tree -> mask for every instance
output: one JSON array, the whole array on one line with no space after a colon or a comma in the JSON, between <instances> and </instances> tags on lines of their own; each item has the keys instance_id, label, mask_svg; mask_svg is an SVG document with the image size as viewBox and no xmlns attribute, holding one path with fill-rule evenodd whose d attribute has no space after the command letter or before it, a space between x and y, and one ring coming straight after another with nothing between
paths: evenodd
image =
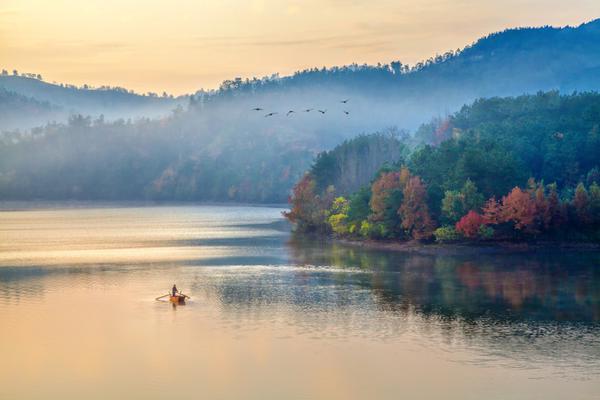
<instances>
[{"instance_id":1,"label":"tree","mask_svg":"<svg viewBox=\"0 0 600 400\"><path fill-rule=\"evenodd\" d=\"M577 186L575 192L573 199L572 204L575 210L576 215L579 225L586 225L591 223L590 204L589 197L586 189L583 183L580 182Z\"/></svg>"},{"instance_id":2,"label":"tree","mask_svg":"<svg viewBox=\"0 0 600 400\"><path fill-rule=\"evenodd\" d=\"M457 222L455 227L457 232L468 238L476 238L480 231L481 226L484 224L482 216L478 212L471 210Z\"/></svg>"},{"instance_id":3,"label":"tree","mask_svg":"<svg viewBox=\"0 0 600 400\"><path fill-rule=\"evenodd\" d=\"M370 205L372 213L372 219L375 221L382 221L385 217L386 210L388 206L388 198L394 194L394 192L402 191L410 175L406 168L402 168L400 171L388 172L382 173L373 183L371 187L371 194Z\"/></svg>"},{"instance_id":4,"label":"tree","mask_svg":"<svg viewBox=\"0 0 600 400\"><path fill-rule=\"evenodd\" d=\"M549 202L546 198L543 183L536 186L534 193L534 198L536 218L536 223L540 229L548 229L550 226L552 220L552 216L550 210Z\"/></svg>"},{"instance_id":5,"label":"tree","mask_svg":"<svg viewBox=\"0 0 600 400\"><path fill-rule=\"evenodd\" d=\"M349 202L343 197L337 197L334 201L331 207L330 214L327 220L333 232L337 234L342 235L349 233L349 227L347 223L348 217L349 206Z\"/></svg>"},{"instance_id":6,"label":"tree","mask_svg":"<svg viewBox=\"0 0 600 400\"><path fill-rule=\"evenodd\" d=\"M370 188L364 187L350 197L349 202L348 214L348 218L350 222L359 222L363 220L367 219L370 213L370 208L369 204L371 195Z\"/></svg>"},{"instance_id":7,"label":"tree","mask_svg":"<svg viewBox=\"0 0 600 400\"><path fill-rule=\"evenodd\" d=\"M483 207L483 214L482 218L484 223L492 225L499 224L502 220L502 215L501 204L493 197L487 201Z\"/></svg>"},{"instance_id":8,"label":"tree","mask_svg":"<svg viewBox=\"0 0 600 400\"><path fill-rule=\"evenodd\" d=\"M317 195L315 190L316 185L310 174L307 174L294 186L293 193L289 201L291 205L291 211L282 213L286 218L296 225L298 230L306 232L315 231L323 231L327 229L325 222L328 215L328 210L331 204L332 190L329 190L322 196Z\"/></svg>"},{"instance_id":9,"label":"tree","mask_svg":"<svg viewBox=\"0 0 600 400\"><path fill-rule=\"evenodd\" d=\"M514 228L520 231L531 233L536 233L537 231L535 225L535 201L528 192L522 190L518 187L515 187L508 195L503 197L501 214L503 222L510 222L514 223Z\"/></svg>"},{"instance_id":10,"label":"tree","mask_svg":"<svg viewBox=\"0 0 600 400\"><path fill-rule=\"evenodd\" d=\"M482 194L478 192L476 185L468 178L460 191L446 191L442 203L442 213L443 215L449 223L455 223L470 210L479 211L484 201Z\"/></svg>"},{"instance_id":11,"label":"tree","mask_svg":"<svg viewBox=\"0 0 600 400\"><path fill-rule=\"evenodd\" d=\"M475 184L471 179L467 179L464 184L461 193L463 197L463 205L465 211L469 211L473 210L478 212L482 206L484 202L483 196L478 190Z\"/></svg>"},{"instance_id":12,"label":"tree","mask_svg":"<svg viewBox=\"0 0 600 400\"><path fill-rule=\"evenodd\" d=\"M596 225L600 224L600 187L595 181L590 187L589 192L590 214L592 223Z\"/></svg>"},{"instance_id":13,"label":"tree","mask_svg":"<svg viewBox=\"0 0 600 400\"><path fill-rule=\"evenodd\" d=\"M459 191L449 190L444 193L444 197L442 200L442 206L441 208L443 217L450 223L456 223L464 214L464 199L462 195Z\"/></svg>"},{"instance_id":14,"label":"tree","mask_svg":"<svg viewBox=\"0 0 600 400\"><path fill-rule=\"evenodd\" d=\"M548 191L547 202L547 212L549 216L549 229L556 229L562 225L563 225L566 220L566 214L563 206L558 195L556 182L547 186Z\"/></svg>"},{"instance_id":15,"label":"tree","mask_svg":"<svg viewBox=\"0 0 600 400\"><path fill-rule=\"evenodd\" d=\"M397 213L401 216L402 226L412 238L419 240L431 237L434 229L434 224L431 218L427 204L426 187L417 175L408 179L403 191L403 202Z\"/></svg>"}]
</instances>

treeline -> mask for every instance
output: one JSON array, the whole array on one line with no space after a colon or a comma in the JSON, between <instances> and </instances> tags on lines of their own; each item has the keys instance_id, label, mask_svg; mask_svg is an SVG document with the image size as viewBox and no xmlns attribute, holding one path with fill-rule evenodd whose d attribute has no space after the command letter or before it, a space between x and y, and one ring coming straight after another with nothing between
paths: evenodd
<instances>
[{"instance_id":1,"label":"treeline","mask_svg":"<svg viewBox=\"0 0 600 400\"><path fill-rule=\"evenodd\" d=\"M167 119L107 122L103 120L79 116L72 117L67 124L50 124L27 133L14 132L0 136L0 198L4 200L14 199L149 200L265 202L285 202L289 189L311 163L314 153L305 147L291 147L286 140L268 135L232 134L216 128L200 132L190 123L185 115L176 113Z\"/></svg>"},{"instance_id":2,"label":"treeline","mask_svg":"<svg viewBox=\"0 0 600 400\"><path fill-rule=\"evenodd\" d=\"M27 77L0 74L0 87L32 100L31 105L22 98L0 94L0 109L11 116L0 120L0 199L99 199L225 200L249 202L283 202L316 154L360 133L383 131L394 126L413 129L433 115L443 115L481 97L504 96L557 88L568 93L575 89L600 89L600 19L577 27L509 30L485 37L461 51L434 57L413 69L399 62L373 66L356 65L300 71L292 76L226 81L219 90L198 92L195 96L175 98L134 95L122 89L92 90L62 87ZM547 183L556 182L560 192L572 190L594 164L593 131L588 122L598 112L581 96L560 100L555 92L530 102L526 98L509 102L497 99L477 103L464 113L422 127L410 142L399 133L397 139L359 139L318 160L314 174L319 193L333 183L337 194L347 197L369 183L384 161L396 169L405 165L426 184L428 205L436 223L440 223L441 202L446 190L459 190L469 177L484 196L500 198L517 185L524 188L530 176ZM47 113L34 102L51 105ZM430 148L415 149L420 142L431 144ZM587 108L585 113L570 112L570 108ZM538 113L535 118L528 114L531 107ZM44 127L29 130L50 120Z\"/></svg>"},{"instance_id":3,"label":"treeline","mask_svg":"<svg viewBox=\"0 0 600 400\"><path fill-rule=\"evenodd\" d=\"M302 232L313 231L343 236L401 240L416 239L434 239L440 242L463 240L528 240L532 239L600 241L600 114L600 94L588 93L563 96L551 92L513 98L479 100L447 119L422 126L414 139L403 141L413 151L406 157L398 156L395 163L384 165L371 182L348 196L340 196L328 171L314 167L296 184L291 200L291 211L285 214Z\"/></svg>"}]
</instances>

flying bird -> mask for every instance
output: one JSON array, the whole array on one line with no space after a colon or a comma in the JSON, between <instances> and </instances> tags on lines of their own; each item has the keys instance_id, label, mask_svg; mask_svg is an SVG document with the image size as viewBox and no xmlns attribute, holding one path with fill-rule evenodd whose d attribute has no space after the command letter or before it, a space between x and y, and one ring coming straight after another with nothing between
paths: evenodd
<instances>
[{"instance_id":1,"label":"flying bird","mask_svg":"<svg viewBox=\"0 0 600 400\"><path fill-rule=\"evenodd\" d=\"M266 113L265 117L270 117L275 115L279 113L277 112L272 112L267 114Z\"/></svg>"},{"instance_id":2,"label":"flying bird","mask_svg":"<svg viewBox=\"0 0 600 400\"><path fill-rule=\"evenodd\" d=\"M343 112L347 115L349 115L349 111L343 110Z\"/></svg>"},{"instance_id":3,"label":"flying bird","mask_svg":"<svg viewBox=\"0 0 600 400\"><path fill-rule=\"evenodd\" d=\"M286 114L286 116L288 116L293 113L295 113L295 111L293 110L289 110Z\"/></svg>"},{"instance_id":4,"label":"flying bird","mask_svg":"<svg viewBox=\"0 0 600 400\"><path fill-rule=\"evenodd\" d=\"M316 110L322 114L325 114L327 110L322 110L318 109L320 110Z\"/></svg>"},{"instance_id":5,"label":"flying bird","mask_svg":"<svg viewBox=\"0 0 600 400\"><path fill-rule=\"evenodd\" d=\"M251 110L253 111L262 111L263 109L259 107L256 107Z\"/></svg>"},{"instance_id":6,"label":"flying bird","mask_svg":"<svg viewBox=\"0 0 600 400\"><path fill-rule=\"evenodd\" d=\"M339 102L346 104L347 102L348 104L349 99L346 99Z\"/></svg>"},{"instance_id":7,"label":"flying bird","mask_svg":"<svg viewBox=\"0 0 600 400\"><path fill-rule=\"evenodd\" d=\"M305 109L304 112L309 112L313 110L313 108L308 108L310 109Z\"/></svg>"}]
</instances>

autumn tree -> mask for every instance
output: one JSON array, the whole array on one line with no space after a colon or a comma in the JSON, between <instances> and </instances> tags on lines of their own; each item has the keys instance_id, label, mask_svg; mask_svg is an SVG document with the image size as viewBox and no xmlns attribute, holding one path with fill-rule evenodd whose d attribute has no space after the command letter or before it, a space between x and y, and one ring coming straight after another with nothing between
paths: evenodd
<instances>
[{"instance_id":1,"label":"autumn tree","mask_svg":"<svg viewBox=\"0 0 600 400\"><path fill-rule=\"evenodd\" d=\"M502 215L501 204L493 196L485 203L482 209L483 213L482 219L485 224L494 225L499 224L502 220Z\"/></svg>"},{"instance_id":2,"label":"autumn tree","mask_svg":"<svg viewBox=\"0 0 600 400\"><path fill-rule=\"evenodd\" d=\"M380 227L376 230L383 236L387 236L391 237L401 235L401 222L397 212L403 200L403 190L409 180L410 174L407 168L402 168L400 171L388 172L382 174L373 184L371 188L371 193L370 205L372 212L370 218L370 222L374 225Z\"/></svg>"},{"instance_id":3,"label":"autumn tree","mask_svg":"<svg viewBox=\"0 0 600 400\"><path fill-rule=\"evenodd\" d=\"M327 229L325 222L328 215L328 211L333 199L333 191L330 187L323 195L318 195L315 190L316 185L310 174L306 174L293 188L293 194L290 198L291 211L282 213L287 219L296 224L297 230L306 232L315 231L322 231Z\"/></svg>"},{"instance_id":4,"label":"autumn tree","mask_svg":"<svg viewBox=\"0 0 600 400\"><path fill-rule=\"evenodd\" d=\"M386 203L389 197L396 191L402 191L410 175L409 170L403 167L400 171L386 172L381 174L378 179L375 180L371 188L371 194L370 205L372 212L372 219L375 221L379 221L384 220L386 208Z\"/></svg>"},{"instance_id":5,"label":"autumn tree","mask_svg":"<svg viewBox=\"0 0 600 400\"><path fill-rule=\"evenodd\" d=\"M427 204L426 187L418 176L413 176L408 179L403 191L403 201L398 211L402 221L402 226L411 237L418 240L431 237L434 228L434 224L430 215Z\"/></svg>"},{"instance_id":6,"label":"autumn tree","mask_svg":"<svg viewBox=\"0 0 600 400\"><path fill-rule=\"evenodd\" d=\"M501 213L503 222L512 222L515 229L528 233L536 233L535 220L536 215L535 202L529 193L516 186L508 195L503 197Z\"/></svg>"},{"instance_id":7,"label":"autumn tree","mask_svg":"<svg viewBox=\"0 0 600 400\"><path fill-rule=\"evenodd\" d=\"M477 237L484 222L482 215L475 211L471 210L456 223L455 227L457 232L468 238L475 238Z\"/></svg>"}]
</instances>

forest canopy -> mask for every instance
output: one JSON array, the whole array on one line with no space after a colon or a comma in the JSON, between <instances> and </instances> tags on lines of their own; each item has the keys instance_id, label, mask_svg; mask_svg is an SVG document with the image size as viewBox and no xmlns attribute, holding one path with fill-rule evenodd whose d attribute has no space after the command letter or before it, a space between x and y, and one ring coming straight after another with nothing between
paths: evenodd
<instances>
[{"instance_id":1,"label":"forest canopy","mask_svg":"<svg viewBox=\"0 0 600 400\"><path fill-rule=\"evenodd\" d=\"M336 179L331 179L329 170L319 167L319 163L333 154L345 154L352 143L344 143L337 149L319 157L313 167L298 183L290 200L292 208L286 215L302 231L332 232L337 235L386 239L426 239L435 237L438 241L540 238L555 238L599 241L600 234L600 94L585 93L562 96L556 91L512 98L496 98L479 100L444 120L436 120L421 127L413 138L404 137L403 146L412 150L409 155L397 155L393 163L384 165L368 184L350 194L336 190ZM353 170L368 169L368 159L357 157Z\"/></svg>"}]
</instances>

